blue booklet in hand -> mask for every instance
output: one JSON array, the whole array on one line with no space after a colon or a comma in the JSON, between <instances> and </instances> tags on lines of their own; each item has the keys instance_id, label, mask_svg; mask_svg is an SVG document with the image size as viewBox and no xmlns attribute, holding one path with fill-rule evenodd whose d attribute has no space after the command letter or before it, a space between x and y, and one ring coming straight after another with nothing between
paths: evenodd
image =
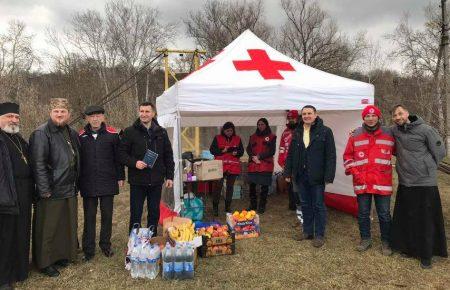
<instances>
[{"instance_id":1,"label":"blue booklet in hand","mask_svg":"<svg viewBox=\"0 0 450 290\"><path fill-rule=\"evenodd\" d=\"M158 154L148 149L147 150L143 159L143 162L146 163L149 168L153 168L154 165L157 159L158 155Z\"/></svg>"}]
</instances>

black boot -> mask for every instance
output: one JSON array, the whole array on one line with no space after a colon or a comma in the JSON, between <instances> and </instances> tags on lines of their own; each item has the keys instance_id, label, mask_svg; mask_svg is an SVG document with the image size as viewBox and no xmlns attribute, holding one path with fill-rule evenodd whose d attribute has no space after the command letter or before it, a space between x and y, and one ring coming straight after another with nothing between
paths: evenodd
<instances>
[{"instance_id":1,"label":"black boot","mask_svg":"<svg viewBox=\"0 0 450 290\"><path fill-rule=\"evenodd\" d=\"M252 184L254 183L250 184L249 196L250 198L250 205L248 209L247 209L248 211L253 210L257 210L257 199L256 188L256 184Z\"/></svg>"},{"instance_id":2,"label":"black boot","mask_svg":"<svg viewBox=\"0 0 450 290\"><path fill-rule=\"evenodd\" d=\"M231 207L231 200L226 200L225 203L225 211L226 213L230 213L232 212Z\"/></svg>"},{"instance_id":3,"label":"black boot","mask_svg":"<svg viewBox=\"0 0 450 290\"><path fill-rule=\"evenodd\" d=\"M258 209L258 214L262 214L265 212L267 199L268 193L268 186L261 186L260 201Z\"/></svg>"},{"instance_id":4,"label":"black boot","mask_svg":"<svg viewBox=\"0 0 450 290\"><path fill-rule=\"evenodd\" d=\"M218 203L213 203L213 214L216 218L219 214L219 210Z\"/></svg>"}]
</instances>

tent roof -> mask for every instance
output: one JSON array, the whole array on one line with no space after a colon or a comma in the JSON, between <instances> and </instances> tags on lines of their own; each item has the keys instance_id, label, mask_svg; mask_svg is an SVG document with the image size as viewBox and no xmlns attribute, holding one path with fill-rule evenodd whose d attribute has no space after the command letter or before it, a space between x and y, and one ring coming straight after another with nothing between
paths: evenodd
<instances>
[{"instance_id":1,"label":"tent roof","mask_svg":"<svg viewBox=\"0 0 450 290\"><path fill-rule=\"evenodd\" d=\"M157 99L157 108L160 116L177 112L181 115L211 115L236 112L281 111L292 109L298 109L308 104L312 104L319 110L360 110L368 104L373 103L374 86L370 84L344 78L312 68L284 55L268 45L249 30L247 30L198 70L174 85Z\"/></svg>"}]
</instances>

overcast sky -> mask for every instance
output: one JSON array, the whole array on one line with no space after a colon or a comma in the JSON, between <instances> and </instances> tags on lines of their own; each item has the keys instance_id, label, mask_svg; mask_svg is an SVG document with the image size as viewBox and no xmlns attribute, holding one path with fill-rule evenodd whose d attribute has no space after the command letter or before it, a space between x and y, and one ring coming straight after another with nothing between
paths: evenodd
<instances>
[{"instance_id":1,"label":"overcast sky","mask_svg":"<svg viewBox=\"0 0 450 290\"><path fill-rule=\"evenodd\" d=\"M382 39L384 35L392 32L399 20L405 12L409 13L411 25L416 28L421 28L425 20L422 7L431 2L438 4L439 0L428 1L424 0L318 0L319 5L330 14L337 22L342 31L350 35L362 30L367 32L367 36L374 42L380 41L383 47L391 47L390 43ZM46 27L55 27L59 29L67 25L68 20L73 12L89 9L103 10L105 0L0 0L0 31L5 31L8 21L18 19L26 23L29 32L35 35L34 47L42 52L48 49L45 34ZM205 1L202 0L135 0L140 3L152 3L160 10L162 20L168 22L179 22L179 35L173 48L195 48L193 41L184 36L185 32L182 21L188 11L194 9L199 9ZM264 0L266 20L270 24L276 27L284 22L284 16L278 0Z\"/></svg>"}]
</instances>

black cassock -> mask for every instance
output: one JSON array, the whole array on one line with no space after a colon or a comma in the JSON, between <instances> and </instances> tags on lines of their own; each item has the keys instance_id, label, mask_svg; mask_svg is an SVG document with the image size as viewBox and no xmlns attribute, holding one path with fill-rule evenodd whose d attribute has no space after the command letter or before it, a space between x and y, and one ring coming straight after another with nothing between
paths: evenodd
<instances>
[{"instance_id":1,"label":"black cassock","mask_svg":"<svg viewBox=\"0 0 450 290\"><path fill-rule=\"evenodd\" d=\"M436 256L447 257L447 239L445 233L445 226L442 209L439 191L437 186L423 186L407 187L399 184L393 216L391 231L391 245L392 249L410 256L424 259L428 259Z\"/></svg>"},{"instance_id":2,"label":"black cassock","mask_svg":"<svg viewBox=\"0 0 450 290\"><path fill-rule=\"evenodd\" d=\"M12 135L1 131L4 137L9 152L9 156L11 160L19 207L19 215L12 215L0 214L0 285L24 280L28 277L29 267L30 238L31 224L31 212L32 198L34 194L34 183L29 165L28 145L24 139L17 135Z\"/></svg>"}]
</instances>

